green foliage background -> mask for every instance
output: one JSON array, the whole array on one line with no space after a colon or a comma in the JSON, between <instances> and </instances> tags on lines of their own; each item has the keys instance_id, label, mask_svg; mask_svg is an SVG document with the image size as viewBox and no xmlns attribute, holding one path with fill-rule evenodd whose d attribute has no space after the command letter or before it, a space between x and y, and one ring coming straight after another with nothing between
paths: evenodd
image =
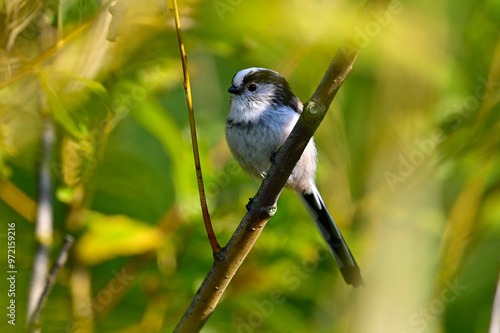
<instances>
[{"instance_id":1,"label":"green foliage background","mask_svg":"<svg viewBox=\"0 0 500 333\"><path fill-rule=\"evenodd\" d=\"M499 269L500 239L500 161L498 153L500 138L500 2L493 0L395 1L386 15L356 30L357 41L363 44L360 56L315 136L319 152L318 186L359 262L367 286L355 290L345 284L296 195L284 191L277 210L202 332L485 332L488 328ZM0 1L0 65L0 245L7 254L7 223L16 222L17 326L8 325L5 314L8 285L4 277L0 283L0 326L8 331L22 330L35 247L34 226L43 113L55 118L57 136L51 169L54 182L54 259L67 232L77 239L67 266L60 273L43 316L42 332L140 332L172 331L211 266L212 259L199 208L179 54L171 13L163 2L120 1L129 8L123 16L108 14L109 3L94 1L6 1ZM202 165L213 223L219 241L225 245L245 212L245 205L259 187L238 168L224 143L224 128L231 77L240 69L256 66L274 69L286 76L295 93L304 101L308 100L352 25L362 0L268 1L191 0L179 2L185 43L189 61ZM106 40L109 30L122 33L113 43ZM7 272L6 254L0 258L3 278Z\"/></svg>"}]
</instances>

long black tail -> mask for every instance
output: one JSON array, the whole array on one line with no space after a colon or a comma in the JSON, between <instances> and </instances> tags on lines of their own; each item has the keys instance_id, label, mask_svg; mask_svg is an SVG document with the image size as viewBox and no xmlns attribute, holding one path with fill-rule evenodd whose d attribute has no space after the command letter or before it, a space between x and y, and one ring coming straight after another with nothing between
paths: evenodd
<instances>
[{"instance_id":1,"label":"long black tail","mask_svg":"<svg viewBox=\"0 0 500 333\"><path fill-rule=\"evenodd\" d=\"M360 272L360 270L343 237L326 206L317 189L316 189L311 193L298 193L299 196L315 223L323 238L328 245L339 267L343 277L346 283L356 287L364 284Z\"/></svg>"}]
</instances>

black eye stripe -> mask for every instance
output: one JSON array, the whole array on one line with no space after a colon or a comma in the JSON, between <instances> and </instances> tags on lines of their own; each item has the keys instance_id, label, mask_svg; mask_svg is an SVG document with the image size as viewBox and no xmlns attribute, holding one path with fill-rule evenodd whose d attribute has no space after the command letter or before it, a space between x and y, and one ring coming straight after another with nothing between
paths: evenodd
<instances>
[{"instance_id":1,"label":"black eye stripe","mask_svg":"<svg viewBox=\"0 0 500 333\"><path fill-rule=\"evenodd\" d=\"M249 85L253 83L253 84L257 85L262 84L266 84L273 85L276 89L274 92L274 97L271 103L277 107L284 105L288 106L300 113L298 98L294 95L290 88L288 83L285 78L278 74L272 71L264 70L259 70L259 71L251 73L244 77L242 83L243 87L245 87L250 91Z\"/></svg>"}]
</instances>

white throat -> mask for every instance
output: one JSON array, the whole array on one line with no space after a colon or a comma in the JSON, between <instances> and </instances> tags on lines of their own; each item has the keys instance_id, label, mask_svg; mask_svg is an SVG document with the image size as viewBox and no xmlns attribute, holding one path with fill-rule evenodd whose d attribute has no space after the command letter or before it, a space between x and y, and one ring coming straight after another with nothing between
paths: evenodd
<instances>
[{"instance_id":1,"label":"white throat","mask_svg":"<svg viewBox=\"0 0 500 333\"><path fill-rule=\"evenodd\" d=\"M261 86L262 90L257 95L250 95L246 93L242 93L241 95L235 95L231 96L230 105L230 110L228 118L235 122L252 122L258 120L265 111L271 107L273 107L272 102L274 98L274 94L275 88L269 84L265 86Z\"/></svg>"}]
</instances>

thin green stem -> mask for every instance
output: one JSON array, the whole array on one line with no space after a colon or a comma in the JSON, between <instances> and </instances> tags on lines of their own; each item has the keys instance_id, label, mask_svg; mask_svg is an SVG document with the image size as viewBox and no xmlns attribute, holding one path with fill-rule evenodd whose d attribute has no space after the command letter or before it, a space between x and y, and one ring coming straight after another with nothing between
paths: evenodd
<instances>
[{"instance_id":1,"label":"thin green stem","mask_svg":"<svg viewBox=\"0 0 500 333\"><path fill-rule=\"evenodd\" d=\"M204 187L201 165L199 155L194 113L188 67L187 58L182 37L178 9L176 0L173 0L173 5L175 24L180 52L184 78L184 86L188 110L194 159L197 177L198 189L202 211L205 226L212 250L215 255L221 252L221 248L216 238L212 225L208 209Z\"/></svg>"}]
</instances>

